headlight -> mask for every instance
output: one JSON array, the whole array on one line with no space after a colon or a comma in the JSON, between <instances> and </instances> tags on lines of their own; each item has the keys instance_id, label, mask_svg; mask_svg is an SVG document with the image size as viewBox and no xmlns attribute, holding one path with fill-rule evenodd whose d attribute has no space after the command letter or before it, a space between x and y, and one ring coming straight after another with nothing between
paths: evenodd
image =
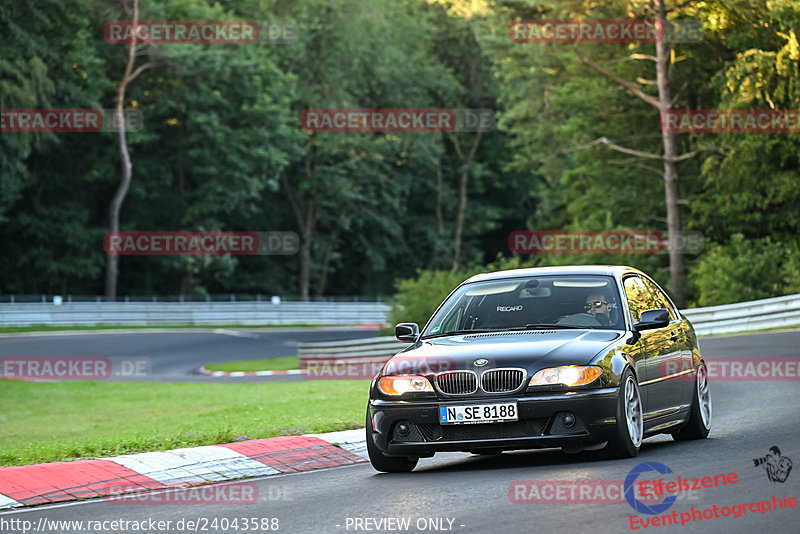
<instances>
[{"instance_id":1,"label":"headlight","mask_svg":"<svg viewBox=\"0 0 800 534\"><path fill-rule=\"evenodd\" d=\"M585 385L590 383L600 376L603 372L602 368L595 366L559 366L540 370L532 377L529 383L530 386L550 385L563 384L569 386L574 386Z\"/></svg>"},{"instance_id":2,"label":"headlight","mask_svg":"<svg viewBox=\"0 0 800 534\"><path fill-rule=\"evenodd\" d=\"M433 392L432 384L424 377L416 375L393 375L380 378L378 385L379 390L387 395L398 396L408 392Z\"/></svg>"}]
</instances>

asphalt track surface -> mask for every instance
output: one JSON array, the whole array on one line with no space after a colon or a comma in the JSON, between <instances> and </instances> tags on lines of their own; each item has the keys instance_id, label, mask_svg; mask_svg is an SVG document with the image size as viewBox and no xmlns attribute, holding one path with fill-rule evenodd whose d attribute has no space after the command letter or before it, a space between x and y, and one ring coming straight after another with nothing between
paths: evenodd
<instances>
[{"instance_id":1,"label":"asphalt track surface","mask_svg":"<svg viewBox=\"0 0 800 534\"><path fill-rule=\"evenodd\" d=\"M422 460L414 472L407 474L379 474L366 464L254 479L259 489L259 503L247 506L160 504L125 506L99 500L34 508L0 514L0 520L19 519L38 524L38 520L136 520L172 521L172 533L179 520L209 521L200 532L243 532L243 527L222 529L221 518L278 518L279 533L391 532L547 533L692 532L731 533L735 532L800 533L800 508L770 510L763 514L749 506L746 515L697 520L680 525L631 529L630 516L655 517L635 512L628 503L593 503L523 504L510 502L509 489L518 480L549 481L624 481L630 471L643 462L661 462L673 471L666 477L699 478L734 472L739 476L735 484L686 492L663 515L703 510L771 500L773 495L800 498L800 410L800 381L720 381L711 383L714 413L711 433L705 441L676 442L664 435L645 440L638 458L622 460L600 460L592 452L569 456L556 449L507 453L497 456L476 456L464 453L449 453ZM701 349L705 357L800 357L800 332L784 332L701 339ZM794 460L795 466L784 483L770 482L763 467L755 467L752 459L764 456L772 446L780 447L782 455ZM379 528L374 521L389 518L409 518L408 529ZM444 518L442 528L435 530L428 519ZM109 528L93 532L118 532ZM78 532L63 528L58 532Z\"/></svg>"},{"instance_id":2,"label":"asphalt track surface","mask_svg":"<svg viewBox=\"0 0 800 534\"><path fill-rule=\"evenodd\" d=\"M375 330L360 328L338 327L328 328L322 327L313 329L275 328L262 330L244 329L218 329L206 331L162 331L154 332L140 331L92 333L48 334L33 333L21 335L0 336L0 357L42 357L46 356L69 357L108 357L112 362L112 367L123 361L135 362L144 360L146 372L128 379L135 380L154 380L172 382L212 381L217 382L248 382L278 380L303 380L296 376L222 378L199 374L197 370L206 363L272 358L298 354L298 342L316 342L375 337ZM112 380L124 380L126 377L112 377Z\"/></svg>"}]
</instances>

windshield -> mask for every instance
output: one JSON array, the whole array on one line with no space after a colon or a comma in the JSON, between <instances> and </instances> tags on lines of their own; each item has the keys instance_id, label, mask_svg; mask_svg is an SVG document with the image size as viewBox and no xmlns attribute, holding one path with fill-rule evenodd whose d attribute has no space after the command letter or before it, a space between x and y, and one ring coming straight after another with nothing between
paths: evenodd
<instances>
[{"instance_id":1,"label":"windshield","mask_svg":"<svg viewBox=\"0 0 800 534\"><path fill-rule=\"evenodd\" d=\"M451 295L434 315L423 333L423 337L437 336L474 331L519 330L523 329L554 328L624 329L616 285L612 277L595 275L575 276L540 276L469 283L460 287Z\"/></svg>"}]
</instances>

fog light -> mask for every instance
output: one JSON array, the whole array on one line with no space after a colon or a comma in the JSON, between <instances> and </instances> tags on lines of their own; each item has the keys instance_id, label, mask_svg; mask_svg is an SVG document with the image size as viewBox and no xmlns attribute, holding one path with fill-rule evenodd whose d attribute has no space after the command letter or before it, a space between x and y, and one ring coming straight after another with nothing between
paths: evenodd
<instances>
[{"instance_id":1,"label":"fog light","mask_svg":"<svg viewBox=\"0 0 800 534\"><path fill-rule=\"evenodd\" d=\"M572 427L575 423L576 420L574 415L570 413L568 413L562 416L562 422L564 426L568 428Z\"/></svg>"},{"instance_id":2,"label":"fog light","mask_svg":"<svg viewBox=\"0 0 800 534\"><path fill-rule=\"evenodd\" d=\"M397 425L396 432L401 435L406 435L408 434L410 429L408 424L404 422L402 422Z\"/></svg>"}]
</instances>

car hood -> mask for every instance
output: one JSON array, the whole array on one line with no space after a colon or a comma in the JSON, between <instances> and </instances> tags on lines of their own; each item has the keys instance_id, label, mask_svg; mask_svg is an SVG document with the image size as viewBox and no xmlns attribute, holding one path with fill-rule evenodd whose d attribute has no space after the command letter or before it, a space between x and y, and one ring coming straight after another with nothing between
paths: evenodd
<instances>
[{"instance_id":1,"label":"car hood","mask_svg":"<svg viewBox=\"0 0 800 534\"><path fill-rule=\"evenodd\" d=\"M542 368L561 365L586 365L609 345L623 336L623 332L604 330L559 329L544 331L513 331L457 335L421 340L408 349L392 357L386 364L382 374L405 373L429 374L433 372L457 369L469 369L476 370L503 367L525 368L530 375ZM476 360L488 360L484 365L476 365Z\"/></svg>"}]
</instances>

